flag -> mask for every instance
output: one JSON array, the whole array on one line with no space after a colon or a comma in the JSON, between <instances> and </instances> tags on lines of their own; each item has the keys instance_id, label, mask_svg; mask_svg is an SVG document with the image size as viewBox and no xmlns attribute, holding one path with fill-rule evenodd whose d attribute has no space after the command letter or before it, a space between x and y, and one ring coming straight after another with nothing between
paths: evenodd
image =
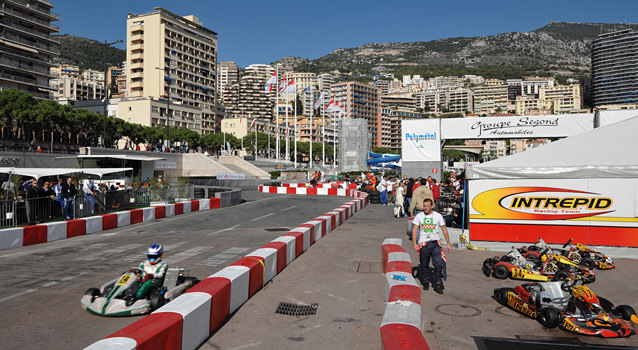
<instances>
[{"instance_id":1,"label":"flag","mask_svg":"<svg viewBox=\"0 0 638 350\"><path fill-rule=\"evenodd\" d=\"M223 116L222 116L219 121L215 124L215 126L219 125L224 118Z\"/></svg>"},{"instance_id":2,"label":"flag","mask_svg":"<svg viewBox=\"0 0 638 350\"><path fill-rule=\"evenodd\" d=\"M314 108L317 109L321 107L321 102L322 104L323 97L322 93L319 93L317 100L315 102Z\"/></svg>"},{"instance_id":3,"label":"flag","mask_svg":"<svg viewBox=\"0 0 638 350\"><path fill-rule=\"evenodd\" d=\"M329 112L331 112L334 107L334 97L324 109L325 110Z\"/></svg>"},{"instance_id":4,"label":"flag","mask_svg":"<svg viewBox=\"0 0 638 350\"><path fill-rule=\"evenodd\" d=\"M239 124L241 125L243 119L243 115L240 115L240 119Z\"/></svg>"},{"instance_id":5,"label":"flag","mask_svg":"<svg viewBox=\"0 0 638 350\"><path fill-rule=\"evenodd\" d=\"M255 120L254 118L248 130L249 131L252 129L256 122L256 118Z\"/></svg>"},{"instance_id":6,"label":"flag","mask_svg":"<svg viewBox=\"0 0 638 350\"><path fill-rule=\"evenodd\" d=\"M289 127L287 127L286 130L286 137L288 137L289 133Z\"/></svg>"},{"instance_id":7,"label":"flag","mask_svg":"<svg viewBox=\"0 0 638 350\"><path fill-rule=\"evenodd\" d=\"M309 85L308 87L303 90L303 92L307 92L310 93L311 91L311 86Z\"/></svg>"},{"instance_id":8,"label":"flag","mask_svg":"<svg viewBox=\"0 0 638 350\"><path fill-rule=\"evenodd\" d=\"M269 92L273 90L273 85L276 84L277 76L277 71L275 68L275 72L273 74L266 83L265 86L265 92Z\"/></svg>"},{"instance_id":9,"label":"flag","mask_svg":"<svg viewBox=\"0 0 638 350\"><path fill-rule=\"evenodd\" d=\"M295 78L292 78L288 83L286 88L285 88L284 92L295 92Z\"/></svg>"},{"instance_id":10,"label":"flag","mask_svg":"<svg viewBox=\"0 0 638 350\"><path fill-rule=\"evenodd\" d=\"M282 80L278 90L279 92L283 92L286 88L287 84L287 79L286 75L288 74L285 74Z\"/></svg>"}]
</instances>

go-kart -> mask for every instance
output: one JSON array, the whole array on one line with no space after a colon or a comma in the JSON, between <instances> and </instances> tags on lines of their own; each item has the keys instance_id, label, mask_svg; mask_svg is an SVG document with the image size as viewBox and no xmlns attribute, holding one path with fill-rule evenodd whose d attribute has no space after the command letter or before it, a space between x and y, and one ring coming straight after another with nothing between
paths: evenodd
<instances>
[{"instance_id":1,"label":"go-kart","mask_svg":"<svg viewBox=\"0 0 638 350\"><path fill-rule=\"evenodd\" d=\"M589 269L597 268L603 270L612 269L616 266L611 258L607 257L606 255L580 243L576 243L576 247L572 245L573 238L571 238L563 245L562 249L556 249L560 254L568 258L574 262ZM528 253L525 255L534 255L548 247L541 237L535 245L528 247Z\"/></svg>"},{"instance_id":2,"label":"go-kart","mask_svg":"<svg viewBox=\"0 0 638 350\"><path fill-rule=\"evenodd\" d=\"M138 268L132 268L125 272L120 277L106 283L100 288L89 288L81 299L82 308L94 314L104 316L122 316L142 314L158 309L166 303L175 299L200 281L196 277L184 276L184 268L168 268L162 280L158 281L143 298L137 299L136 294L141 285L142 270Z\"/></svg>"},{"instance_id":3,"label":"go-kart","mask_svg":"<svg viewBox=\"0 0 638 350\"><path fill-rule=\"evenodd\" d=\"M569 278L576 279L580 279L585 283L591 283L595 281L595 276L593 272L587 268L581 267L568 259L556 253L552 253L548 247L537 256L527 258L521 254L521 250L512 247L511 251L506 255L500 257L489 258L484 261L482 271L486 277L492 276L499 279L505 279L509 277L513 279L531 280L536 281L565 280Z\"/></svg>"},{"instance_id":4,"label":"go-kart","mask_svg":"<svg viewBox=\"0 0 638 350\"><path fill-rule=\"evenodd\" d=\"M614 306L609 300L598 296L586 286L577 284L578 280L568 280L566 281L542 282L529 283L513 288L502 288L494 289L494 299L500 303L523 315L536 320L544 326L550 328L559 327L564 330L584 335L597 336L608 338L619 337L627 337L638 333L638 318L634 309L627 305Z\"/></svg>"}]
</instances>

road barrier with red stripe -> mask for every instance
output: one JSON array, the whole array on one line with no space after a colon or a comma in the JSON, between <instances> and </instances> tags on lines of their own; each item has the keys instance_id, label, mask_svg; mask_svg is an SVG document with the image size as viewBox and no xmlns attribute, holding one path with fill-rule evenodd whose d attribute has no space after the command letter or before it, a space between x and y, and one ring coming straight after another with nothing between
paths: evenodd
<instances>
[{"instance_id":1,"label":"road barrier with red stripe","mask_svg":"<svg viewBox=\"0 0 638 350\"><path fill-rule=\"evenodd\" d=\"M304 223L261 247L216 273L206 278L174 300L145 317L86 348L91 350L142 349L195 349L207 339L224 321L230 315L312 245L367 205L367 194L349 189L347 196L356 197L334 211ZM277 187L259 186L259 192L277 193ZM344 197L347 192L340 192ZM275 192L270 191L275 187Z\"/></svg>"},{"instance_id":2,"label":"road barrier with red stripe","mask_svg":"<svg viewBox=\"0 0 638 350\"><path fill-rule=\"evenodd\" d=\"M220 198L210 198L178 203L104 214L78 219L4 229L0 229L0 250L49 242L69 238L91 234L143 222L151 221L188 212L193 211L220 208ZM177 212L176 208L187 209Z\"/></svg>"},{"instance_id":3,"label":"road barrier with red stripe","mask_svg":"<svg viewBox=\"0 0 638 350\"><path fill-rule=\"evenodd\" d=\"M412 266L409 255L401 245L401 239L389 238L382 243L382 267L386 277L386 307L380 330L384 349L392 350L397 349L429 349L426 341L421 330L421 291L412 275Z\"/></svg>"}]
</instances>

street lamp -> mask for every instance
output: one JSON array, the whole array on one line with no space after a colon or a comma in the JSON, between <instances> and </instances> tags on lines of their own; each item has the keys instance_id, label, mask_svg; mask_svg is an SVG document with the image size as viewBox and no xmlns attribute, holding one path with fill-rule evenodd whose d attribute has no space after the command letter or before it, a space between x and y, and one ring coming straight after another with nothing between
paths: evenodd
<instances>
[{"instance_id":1,"label":"street lamp","mask_svg":"<svg viewBox=\"0 0 638 350\"><path fill-rule=\"evenodd\" d=\"M107 104L108 94L109 90L107 86L107 78L108 68L106 64L106 60L107 50L110 46L123 42L123 40L117 40L116 42L108 43L105 40L104 45L104 51L103 64L105 68L104 75L104 92L105 92L103 108L104 119L103 126L103 137L102 142L104 147L106 148L106 124L107 108Z\"/></svg>"},{"instance_id":2,"label":"street lamp","mask_svg":"<svg viewBox=\"0 0 638 350\"><path fill-rule=\"evenodd\" d=\"M170 84L171 80L168 74L170 74L170 63L169 61L169 66L164 68L165 72L167 76L164 79L164 80L168 86L167 97L166 102L167 100L166 119L167 119L166 124L167 135L166 140L168 151L170 152L171 145L169 132L170 132L169 124L170 116ZM158 67L153 67L161 72L162 68ZM168 70L168 73L166 73L166 70Z\"/></svg>"}]
</instances>

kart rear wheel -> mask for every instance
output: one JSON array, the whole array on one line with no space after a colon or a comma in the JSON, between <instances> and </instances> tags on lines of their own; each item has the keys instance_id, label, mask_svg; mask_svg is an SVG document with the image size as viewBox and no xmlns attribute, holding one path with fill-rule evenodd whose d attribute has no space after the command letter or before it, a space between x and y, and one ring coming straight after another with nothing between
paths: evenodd
<instances>
[{"instance_id":1,"label":"kart rear wheel","mask_svg":"<svg viewBox=\"0 0 638 350\"><path fill-rule=\"evenodd\" d=\"M164 295L158 291L152 294L150 299L151 303L151 308L152 310L156 310L163 306L166 302L165 298L164 300Z\"/></svg>"},{"instance_id":2,"label":"kart rear wheel","mask_svg":"<svg viewBox=\"0 0 638 350\"><path fill-rule=\"evenodd\" d=\"M497 301L502 305L507 305L508 293L512 292L516 291L512 288L500 288L494 290L494 296Z\"/></svg>"},{"instance_id":3,"label":"kart rear wheel","mask_svg":"<svg viewBox=\"0 0 638 350\"><path fill-rule=\"evenodd\" d=\"M548 328L554 328L558 326L559 322L559 316L558 312L555 308L551 307L546 307L541 309L538 315L537 321L542 325Z\"/></svg>"},{"instance_id":4,"label":"kart rear wheel","mask_svg":"<svg viewBox=\"0 0 638 350\"><path fill-rule=\"evenodd\" d=\"M600 305L603 309L605 312L612 313L614 308L612 303L608 300L605 298L598 296L599 301Z\"/></svg>"},{"instance_id":5,"label":"kart rear wheel","mask_svg":"<svg viewBox=\"0 0 638 350\"><path fill-rule=\"evenodd\" d=\"M500 279L505 279L508 277L509 273L509 271L507 267L503 265L497 265L493 270L493 274L492 272L493 277Z\"/></svg>"},{"instance_id":6,"label":"kart rear wheel","mask_svg":"<svg viewBox=\"0 0 638 350\"><path fill-rule=\"evenodd\" d=\"M635 310L630 306L628 305L620 305L618 306L617 306L614 313L619 316L625 320L630 320L631 316L636 314Z\"/></svg>"},{"instance_id":7,"label":"kart rear wheel","mask_svg":"<svg viewBox=\"0 0 638 350\"><path fill-rule=\"evenodd\" d=\"M567 272L560 270L561 271L557 271L554 277L554 280L557 281L563 281L569 278L571 276Z\"/></svg>"},{"instance_id":8,"label":"kart rear wheel","mask_svg":"<svg viewBox=\"0 0 638 350\"><path fill-rule=\"evenodd\" d=\"M96 298L100 296L100 290L96 288L89 288L85 293L85 295L91 296L91 302L95 301Z\"/></svg>"},{"instance_id":9,"label":"kart rear wheel","mask_svg":"<svg viewBox=\"0 0 638 350\"><path fill-rule=\"evenodd\" d=\"M590 258L586 258L581 261L581 264L588 269L592 270L593 269L596 267L596 264L594 260Z\"/></svg>"}]
</instances>

